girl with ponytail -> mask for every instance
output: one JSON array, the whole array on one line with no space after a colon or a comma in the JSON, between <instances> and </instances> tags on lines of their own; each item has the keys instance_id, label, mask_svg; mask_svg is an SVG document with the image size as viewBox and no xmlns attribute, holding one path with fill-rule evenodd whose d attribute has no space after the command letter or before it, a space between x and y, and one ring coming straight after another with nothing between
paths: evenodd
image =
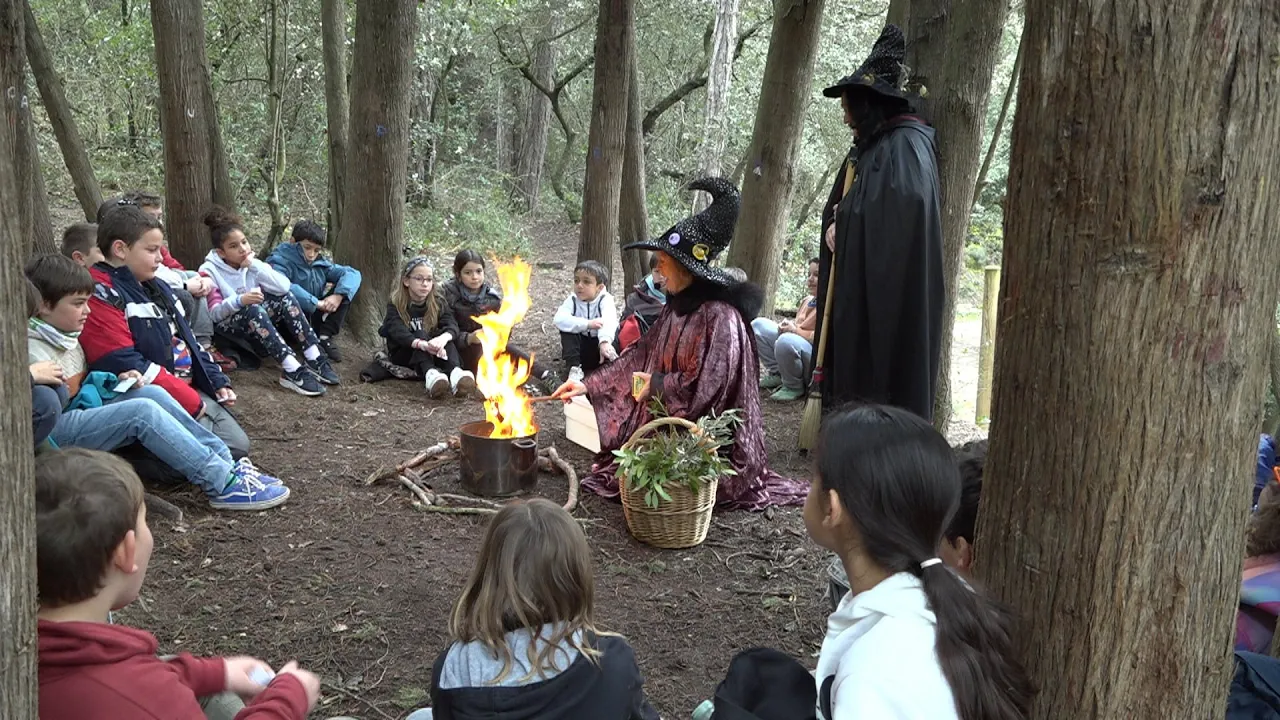
<instances>
[{"instance_id":1,"label":"girl with ponytail","mask_svg":"<svg viewBox=\"0 0 1280 720\"><path fill-rule=\"evenodd\" d=\"M937 557L939 544L960 501L961 485L952 448L928 422L902 409L868 406L832 414L824 424L815 480L804 508L805 525L814 541L840 556L852 588L830 617L817 668L819 719L828 720L928 719L933 720L1013 720L1027 717L1035 689L1014 650L1011 612L970 587Z\"/></svg>"}]
</instances>

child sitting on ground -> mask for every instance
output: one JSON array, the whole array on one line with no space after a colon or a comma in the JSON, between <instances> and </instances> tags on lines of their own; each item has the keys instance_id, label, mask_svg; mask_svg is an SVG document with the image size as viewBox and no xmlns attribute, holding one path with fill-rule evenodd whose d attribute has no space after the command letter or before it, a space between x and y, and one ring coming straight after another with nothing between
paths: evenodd
<instances>
[{"instance_id":1,"label":"child sitting on ground","mask_svg":"<svg viewBox=\"0 0 1280 720\"><path fill-rule=\"evenodd\" d=\"M1273 477L1264 483L1255 511L1249 519L1246 531L1246 551L1237 618L1235 650L1271 655L1280 607L1280 485Z\"/></svg>"},{"instance_id":2,"label":"child sitting on ground","mask_svg":"<svg viewBox=\"0 0 1280 720\"><path fill-rule=\"evenodd\" d=\"M760 380L760 388L775 390L770 396L771 400L787 402L804 398L810 374L813 351L813 340L817 319L816 296L820 261L815 258L810 261L807 279L807 295L801 302L797 310L795 320L785 320L779 323L769 318L759 317L751 322L758 353L766 372Z\"/></svg>"},{"instance_id":3,"label":"child sitting on ground","mask_svg":"<svg viewBox=\"0 0 1280 720\"><path fill-rule=\"evenodd\" d=\"M68 398L63 381L63 371L56 362L45 360L29 363L32 399L33 446L38 447L44 444L53 430ZM27 313L28 318L35 317L40 307L41 301L40 291L26 279Z\"/></svg>"},{"instance_id":4,"label":"child sitting on ground","mask_svg":"<svg viewBox=\"0 0 1280 720\"><path fill-rule=\"evenodd\" d=\"M213 508L228 510L263 510L285 503L291 491L278 480L258 472L249 461L234 462L226 444L187 413L163 388L147 385L143 374L134 370L98 379L88 375L85 355L77 340L90 313L89 299L95 285L88 271L63 255L35 256L26 267L26 278L39 290L40 302L27 330L30 363L54 363L70 397L49 435L57 446L112 451L137 442L206 493ZM135 386L125 391L116 391L119 381L132 381Z\"/></svg>"},{"instance_id":5,"label":"child sitting on ground","mask_svg":"<svg viewBox=\"0 0 1280 720\"><path fill-rule=\"evenodd\" d=\"M35 478L40 716L43 720L80 720L85 717L139 720L204 720L199 698L230 691L251 701L235 720L304 720L319 699L320 679L291 662L272 677L270 665L250 657L198 658L184 653L166 661L158 656L158 640L148 632L108 622L108 614L133 602L140 593L153 549L140 480L125 461L105 453L72 448L37 457Z\"/></svg>"},{"instance_id":6,"label":"child sitting on ground","mask_svg":"<svg viewBox=\"0 0 1280 720\"><path fill-rule=\"evenodd\" d=\"M404 265L397 285L387 306L386 315L379 332L386 341L388 360L392 365L411 370L416 378L422 378L431 398L440 399L451 391L458 396L476 395L477 390L475 376L459 366L459 356L454 341L459 332L453 315L445 309L442 295L436 287L433 270L426 257L415 257Z\"/></svg>"},{"instance_id":7,"label":"child sitting on ground","mask_svg":"<svg viewBox=\"0 0 1280 720\"><path fill-rule=\"evenodd\" d=\"M475 374L482 352L478 331L482 328L475 318L501 309L502 292L485 280L485 260L477 251L467 249L459 252L455 258L453 266L454 278L444 286L445 306L453 316L459 330L455 340L463 369ZM548 393L558 384L553 371L535 359L532 364L531 375ZM532 355L510 342L505 349L511 356L529 361Z\"/></svg>"},{"instance_id":8,"label":"child sitting on ground","mask_svg":"<svg viewBox=\"0 0 1280 720\"><path fill-rule=\"evenodd\" d=\"M306 313L325 353L332 362L342 362L341 354L333 339L338 333L362 281L361 273L354 268L334 263L323 255L327 241L327 234L324 228L308 220L301 220L294 224L290 240L276 248L266 262L291 281L290 291L298 303Z\"/></svg>"},{"instance_id":9,"label":"child sitting on ground","mask_svg":"<svg viewBox=\"0 0 1280 720\"><path fill-rule=\"evenodd\" d=\"M618 327L618 316L613 297L608 291L609 273L599 262L585 261L576 266L574 272L574 289L555 313L554 322L560 332L563 362L568 376L579 379L593 372L603 363L617 359L617 352L613 345Z\"/></svg>"},{"instance_id":10,"label":"child sitting on ground","mask_svg":"<svg viewBox=\"0 0 1280 720\"><path fill-rule=\"evenodd\" d=\"M280 385L301 395L313 397L325 394L325 388L319 384L338 385L340 380L320 346L318 337L290 291L290 280L256 257L245 235L241 218L228 210L215 206L205 215L204 222L209 229L213 245L199 271L213 280L215 287L208 301L217 332L249 344L259 355L272 357L282 366ZM281 331L303 348L304 365L282 336Z\"/></svg>"},{"instance_id":11,"label":"child sitting on ground","mask_svg":"<svg viewBox=\"0 0 1280 720\"><path fill-rule=\"evenodd\" d=\"M450 626L451 644L435 661L431 681L432 708L412 713L407 720L465 720L492 717L591 718L595 720L658 720L658 715L645 698L642 678L632 649L623 637L596 629L594 617L594 584L590 549L581 526L562 507L543 498L507 505L496 514L486 530L476 565L453 611Z\"/></svg>"},{"instance_id":12,"label":"child sitting on ground","mask_svg":"<svg viewBox=\"0 0 1280 720\"><path fill-rule=\"evenodd\" d=\"M639 340L657 320L665 305L667 300L664 290L665 278L658 269L658 253L651 253L649 261L649 274L633 290L626 298L625 307L619 323L619 329L615 345L620 352Z\"/></svg>"},{"instance_id":13,"label":"child sitting on ground","mask_svg":"<svg viewBox=\"0 0 1280 720\"><path fill-rule=\"evenodd\" d=\"M824 422L815 478L804 508L805 527L817 544L839 555L852 586L828 621L815 675L821 720L851 720L868 716L968 720L1020 720L1028 714L1035 690L1015 651L1011 613L967 584L935 555L962 493L953 450L930 424L908 411L890 407L867 406L830 415Z\"/></svg>"},{"instance_id":14,"label":"child sitting on ground","mask_svg":"<svg viewBox=\"0 0 1280 720\"><path fill-rule=\"evenodd\" d=\"M98 226L94 223L76 223L66 228L63 234L61 253L83 267L89 268L98 263L106 261L101 251L97 246L97 238Z\"/></svg>"}]
</instances>

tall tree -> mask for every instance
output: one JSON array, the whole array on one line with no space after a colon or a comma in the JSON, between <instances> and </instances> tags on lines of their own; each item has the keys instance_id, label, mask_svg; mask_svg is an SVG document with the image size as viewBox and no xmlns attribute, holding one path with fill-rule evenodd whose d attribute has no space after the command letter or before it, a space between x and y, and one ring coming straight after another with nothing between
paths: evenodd
<instances>
[{"instance_id":1,"label":"tall tree","mask_svg":"<svg viewBox=\"0 0 1280 720\"><path fill-rule=\"evenodd\" d=\"M976 544L978 575L1030 623L1019 640L1040 692L1030 717L1040 719L1145 717L1220 718L1224 712L1266 359L1280 279L1275 236L1280 210L1268 191L1280 153L1274 141L1280 133L1280 17L1272 0L1158 0L1133 5L1099 0L1026 0L1026 54L1012 139L991 442Z\"/></svg>"},{"instance_id":2,"label":"tall tree","mask_svg":"<svg viewBox=\"0 0 1280 720\"><path fill-rule=\"evenodd\" d=\"M200 0L168 0L150 3L159 84L164 153L166 220L166 236L175 257L189 267L198 266L208 251L208 238L201 221L203 214L213 202L230 205L233 199L213 98L206 52L204 19Z\"/></svg>"},{"instance_id":3,"label":"tall tree","mask_svg":"<svg viewBox=\"0 0 1280 720\"><path fill-rule=\"evenodd\" d=\"M266 185L268 206L271 222L267 243L268 248L273 247L279 242L288 223L283 210L280 191L287 164L284 120L285 98L288 84L287 59L289 12L287 0L266 0L264 31L265 35L265 56L267 75L267 104L266 133L262 155L265 160L260 171Z\"/></svg>"},{"instance_id":4,"label":"tall tree","mask_svg":"<svg viewBox=\"0 0 1280 720\"><path fill-rule=\"evenodd\" d=\"M346 0L321 0L322 40L325 77L325 95L328 141L329 198L328 203L328 232L335 240L339 238L345 205L344 201L346 157L349 140L349 102L346 67Z\"/></svg>"},{"instance_id":5,"label":"tall tree","mask_svg":"<svg viewBox=\"0 0 1280 720\"><path fill-rule=\"evenodd\" d=\"M734 239L729 251L727 264L741 268L766 291L766 313L772 310L778 275L778 257L796 177L796 163L804 126L804 117L812 91L811 84L825 0L775 0L773 26L750 147L748 166L743 182L742 209Z\"/></svg>"},{"instance_id":6,"label":"tall tree","mask_svg":"<svg viewBox=\"0 0 1280 720\"><path fill-rule=\"evenodd\" d=\"M704 111L703 136L698 152L698 174L705 176L720 176L727 137L728 123L728 102L737 35L739 0L716 0L716 14L710 44L711 48ZM709 196L705 193L695 193L693 212L697 212L709 205Z\"/></svg>"},{"instance_id":7,"label":"tall tree","mask_svg":"<svg viewBox=\"0 0 1280 720\"><path fill-rule=\"evenodd\" d=\"M538 206L552 112L551 100L541 91L532 85L526 89L525 117L523 123L524 130L517 157L514 182L510 193L512 201L518 208L528 212L534 212ZM558 24L554 12L549 12L542 36L535 41L528 66L528 71L542 88L554 87L554 73L556 65L556 50L553 38L557 31Z\"/></svg>"},{"instance_id":8,"label":"tall tree","mask_svg":"<svg viewBox=\"0 0 1280 720\"><path fill-rule=\"evenodd\" d=\"M635 33L628 33L627 40L633 60L629 68L627 107L626 140L619 208L619 240L622 247L632 243L649 239L646 180L645 141L642 130L641 84L639 74L639 63L635 60ZM623 275L621 284L614 282L614 293L622 297L642 279L647 271L645 253L634 251L621 252Z\"/></svg>"},{"instance_id":9,"label":"tall tree","mask_svg":"<svg viewBox=\"0 0 1280 720\"><path fill-rule=\"evenodd\" d=\"M19 100L16 157L21 172L18 177L18 192L20 211L19 223L27 240L28 251L44 253L57 251L48 205L48 199L39 152L31 103L32 99L24 72L16 93Z\"/></svg>"},{"instance_id":10,"label":"tall tree","mask_svg":"<svg viewBox=\"0 0 1280 720\"><path fill-rule=\"evenodd\" d=\"M0 500L0 627L6 629L0 635L0 691L5 717L32 718L37 717L37 694L35 609L35 535L31 411L28 366L25 349L26 311L21 271L26 241L19 224L18 177L24 170L17 165L15 124L0 125L0 289L0 394L9 400L0 409ZM19 0L0 0L0 88L19 87L23 73L23 9ZM0 93L0 119L14 119L20 100L16 93Z\"/></svg>"},{"instance_id":11,"label":"tall tree","mask_svg":"<svg viewBox=\"0 0 1280 720\"><path fill-rule=\"evenodd\" d=\"M405 194L410 120L410 94L413 84L414 41L418 24L417 5L399 0L358 0L356 8L355 45L353 53L350 126L352 133L347 161L346 206L338 252L343 261L360 269L367 287L377 290L356 295L348 322L357 338L372 346L385 309L384 297L378 290L390 288L395 279L403 248Z\"/></svg>"},{"instance_id":12,"label":"tall tree","mask_svg":"<svg viewBox=\"0 0 1280 720\"><path fill-rule=\"evenodd\" d=\"M629 67L634 60L631 56L627 35L634 32L634 0L600 0L595 53L595 77L593 90L592 117L588 140L580 241L577 255L578 261L595 260L610 269L619 227L619 202L626 137Z\"/></svg>"},{"instance_id":13,"label":"tall tree","mask_svg":"<svg viewBox=\"0 0 1280 720\"><path fill-rule=\"evenodd\" d=\"M96 217L97 208L102 203L102 192L59 77L53 63L53 59L40 34L35 16L28 0L23 0L25 40L27 58L36 82L45 109L60 147L64 161L72 180L75 194L87 219L91 220Z\"/></svg>"}]
</instances>

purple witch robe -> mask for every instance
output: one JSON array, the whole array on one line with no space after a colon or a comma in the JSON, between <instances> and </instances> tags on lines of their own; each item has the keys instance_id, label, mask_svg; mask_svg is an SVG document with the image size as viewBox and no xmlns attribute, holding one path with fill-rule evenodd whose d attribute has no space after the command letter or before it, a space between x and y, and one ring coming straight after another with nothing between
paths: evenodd
<instances>
[{"instance_id":1,"label":"purple witch robe","mask_svg":"<svg viewBox=\"0 0 1280 720\"><path fill-rule=\"evenodd\" d=\"M616 459L610 452L620 448L640 426L653 419L646 406L635 401L631 394L632 372L651 373L653 393L661 397L669 415L695 421L708 414L740 408L744 422L738 427L730 458L737 475L721 478L716 499L719 508L757 510L770 505L802 505L809 484L783 477L768 469L759 393L759 366L752 334L738 310L726 302L711 299L682 317L668 304L650 331L615 361L600 368L585 380L589 400L595 409L602 449L591 474L581 484L595 493L612 498L619 496Z\"/></svg>"}]
</instances>

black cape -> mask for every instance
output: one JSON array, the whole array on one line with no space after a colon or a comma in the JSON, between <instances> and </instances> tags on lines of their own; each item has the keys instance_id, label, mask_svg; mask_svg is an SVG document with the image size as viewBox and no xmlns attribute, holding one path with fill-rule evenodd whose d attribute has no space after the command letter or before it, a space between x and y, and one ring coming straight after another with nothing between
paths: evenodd
<instances>
[{"instance_id":1,"label":"black cape","mask_svg":"<svg viewBox=\"0 0 1280 720\"><path fill-rule=\"evenodd\" d=\"M849 160L857 162L852 187L844 196L845 170L839 173L823 215L823 233L833 220L836 224L835 283L821 389L826 410L851 402L876 403L905 408L927 419L931 419L943 328L944 284L940 198L934 130L913 116L903 116L887 122L878 134L851 152ZM819 308L824 307L833 257L824 240L820 246ZM825 318L820 318L815 337L820 338Z\"/></svg>"}]
</instances>

